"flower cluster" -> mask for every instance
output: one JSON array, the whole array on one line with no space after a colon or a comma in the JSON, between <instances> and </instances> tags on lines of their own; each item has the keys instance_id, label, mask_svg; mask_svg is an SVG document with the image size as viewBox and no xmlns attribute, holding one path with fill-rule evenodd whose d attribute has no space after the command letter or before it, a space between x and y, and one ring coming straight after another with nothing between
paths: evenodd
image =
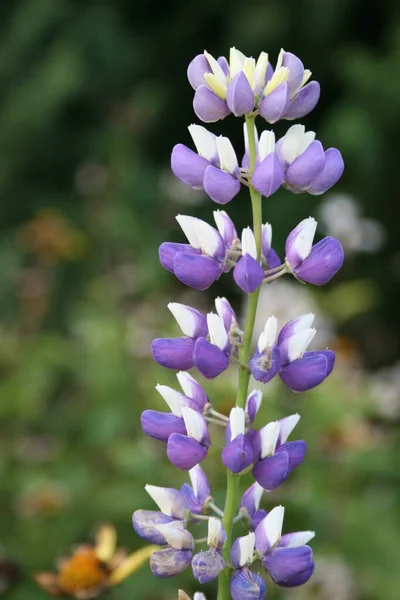
<instances>
[{"instance_id":1,"label":"flower cluster","mask_svg":"<svg viewBox=\"0 0 400 600\"><path fill-rule=\"evenodd\" d=\"M152 354L157 364L175 371L180 389L158 384L156 389L168 406L168 411L145 410L140 418L144 433L164 443L168 459L176 468L189 472L190 482L177 489L146 485L146 490L160 510L135 510L132 525L139 536L160 547L151 554L150 565L155 576L164 578L176 575L191 567L195 579L202 585L218 578L218 599L263 600L266 594L266 574L281 587L295 587L309 580L314 570L313 553L308 544L315 532L307 531L282 534L284 507L277 506L268 510L259 507L264 491L271 492L284 483L305 458L306 441L289 439L301 417L296 413L255 428L254 422L262 401L262 391L248 389L250 377L265 385L277 376L292 392L305 392L321 384L333 371L335 356L331 349L310 350L316 331L312 312L280 324L275 316L265 316L265 326L253 350L251 344L260 287L288 274L304 284L323 286L341 269L344 257L341 243L331 235L315 242L317 223L312 217L305 218L287 235L283 261L272 245L272 224L262 222L262 196L269 198L281 187L293 193L322 194L337 182L345 168L340 152L334 148L324 149L313 132L296 123L277 141L272 130L256 131L255 120L258 115L271 124L283 119L298 119L309 113L319 100L320 87L296 55L281 50L274 69L263 51L256 62L232 47L229 58L214 58L207 52L195 57L188 67L188 79L195 91L193 106L198 118L208 124L232 115L245 117L243 153L239 159L228 137L217 136L199 124L188 127L196 150L179 143L172 149L171 168L178 179L194 189L202 190L217 204L226 205L245 187L249 188L253 212L253 228L246 227L239 235L229 215L223 210L213 211L215 226L195 217L180 214L176 217L187 242L163 242L159 249L160 264L188 287L206 291L217 279L232 270L235 283L248 297L248 313L242 325L227 298L215 298L215 310L205 315L194 307L174 302L167 305L182 332L175 337L153 339ZM228 487L224 511L215 505L210 485L200 463L206 458L213 440L210 425L221 427L226 439L219 455L228 473ZM194 369L206 379L213 379L232 366L238 370L237 396L228 416L219 412L200 383L188 371ZM240 476L251 472L254 483L239 497ZM235 538L234 525L239 522L247 526L247 534ZM194 534L206 521L208 529L206 537ZM193 600L206 600L203 594L197 591ZM191 599L180 589L179 600Z\"/></svg>"}]
</instances>

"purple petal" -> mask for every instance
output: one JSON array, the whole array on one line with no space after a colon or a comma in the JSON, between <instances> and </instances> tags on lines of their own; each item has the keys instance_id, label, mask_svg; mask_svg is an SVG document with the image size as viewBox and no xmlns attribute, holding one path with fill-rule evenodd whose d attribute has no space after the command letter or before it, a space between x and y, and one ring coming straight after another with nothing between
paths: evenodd
<instances>
[{"instance_id":1,"label":"purple petal","mask_svg":"<svg viewBox=\"0 0 400 600\"><path fill-rule=\"evenodd\" d=\"M151 410L145 410L141 416L141 425L144 432L149 436L164 442L167 442L169 437L172 433L178 433L186 435L186 428L183 419L172 414Z\"/></svg>"},{"instance_id":2,"label":"purple petal","mask_svg":"<svg viewBox=\"0 0 400 600\"><path fill-rule=\"evenodd\" d=\"M221 210L214 213L215 218L219 232L223 239L226 247L231 248L238 239L238 235L235 227L233 222L229 216L226 212Z\"/></svg>"},{"instance_id":3,"label":"purple petal","mask_svg":"<svg viewBox=\"0 0 400 600\"><path fill-rule=\"evenodd\" d=\"M193 102L194 111L198 118L204 122L211 123L223 119L231 113L225 101L219 97L205 85L200 85L196 90Z\"/></svg>"},{"instance_id":4,"label":"purple petal","mask_svg":"<svg viewBox=\"0 0 400 600\"><path fill-rule=\"evenodd\" d=\"M227 60L224 56L220 56L217 60L218 63L222 69L224 73L227 77L230 76L230 69L229 64Z\"/></svg>"},{"instance_id":5,"label":"purple petal","mask_svg":"<svg viewBox=\"0 0 400 600\"><path fill-rule=\"evenodd\" d=\"M282 66L289 69L289 76L287 82L289 91L291 97L299 88L303 80L304 74L304 65L298 57L293 54L289 52L285 52L283 56Z\"/></svg>"},{"instance_id":6,"label":"purple petal","mask_svg":"<svg viewBox=\"0 0 400 600\"><path fill-rule=\"evenodd\" d=\"M240 71L231 81L228 87L226 100L228 107L235 116L242 116L252 111L254 106L254 93L244 72Z\"/></svg>"},{"instance_id":7,"label":"purple petal","mask_svg":"<svg viewBox=\"0 0 400 600\"><path fill-rule=\"evenodd\" d=\"M340 178L342 176L344 169L344 162L341 153L336 148L330 148L325 153L325 164L323 169L319 176L314 180L307 190L307 192L313 195L318 195L322 194L332 187Z\"/></svg>"},{"instance_id":8,"label":"purple petal","mask_svg":"<svg viewBox=\"0 0 400 600\"><path fill-rule=\"evenodd\" d=\"M322 171L325 163L325 154L322 145L319 141L313 141L303 153L290 164L285 174L285 179L286 183L299 190L306 190Z\"/></svg>"},{"instance_id":9,"label":"purple petal","mask_svg":"<svg viewBox=\"0 0 400 600\"><path fill-rule=\"evenodd\" d=\"M220 276L223 270L223 266L212 258L204 255L197 255L186 253L180 253L175 257L174 266L174 272L177 278L183 283L188 286L198 290L204 290L209 288Z\"/></svg>"},{"instance_id":10,"label":"purple petal","mask_svg":"<svg viewBox=\"0 0 400 600\"><path fill-rule=\"evenodd\" d=\"M336 357L334 352L330 350L322 350L324 351L319 351L319 354L323 354L327 359L328 363L327 368L327 373L326 377L330 375L334 367ZM307 356L309 352L305 352L302 356Z\"/></svg>"},{"instance_id":11,"label":"purple petal","mask_svg":"<svg viewBox=\"0 0 400 600\"><path fill-rule=\"evenodd\" d=\"M254 513L250 516L250 520L251 530L255 531L262 520L267 516L267 512L263 509L259 509Z\"/></svg>"},{"instance_id":12,"label":"purple petal","mask_svg":"<svg viewBox=\"0 0 400 600\"><path fill-rule=\"evenodd\" d=\"M253 376L256 380L267 384L279 371L281 364L281 358L279 346L275 344L272 348L267 349L265 353L260 353L257 349L250 361L250 369Z\"/></svg>"},{"instance_id":13,"label":"purple petal","mask_svg":"<svg viewBox=\"0 0 400 600\"><path fill-rule=\"evenodd\" d=\"M273 490L286 480L289 472L289 455L285 452L280 452L272 456L265 458L255 465L252 471L254 477L262 487L268 491Z\"/></svg>"},{"instance_id":14,"label":"purple petal","mask_svg":"<svg viewBox=\"0 0 400 600\"><path fill-rule=\"evenodd\" d=\"M277 452L283 451L287 453L289 457L289 471L293 471L295 469L303 462L307 448L306 443L302 440L297 440L299 441L287 442L279 446Z\"/></svg>"},{"instance_id":15,"label":"purple petal","mask_svg":"<svg viewBox=\"0 0 400 600\"><path fill-rule=\"evenodd\" d=\"M191 86L195 90L201 85L205 84L204 73L210 73L211 69L207 60L204 54L199 54L191 61L188 67L187 72L188 79Z\"/></svg>"},{"instance_id":16,"label":"purple petal","mask_svg":"<svg viewBox=\"0 0 400 600\"><path fill-rule=\"evenodd\" d=\"M271 248L268 253L268 254L264 253L264 255L266 262L267 269L273 269L281 265L281 260L279 256L273 248Z\"/></svg>"},{"instance_id":17,"label":"purple petal","mask_svg":"<svg viewBox=\"0 0 400 600\"><path fill-rule=\"evenodd\" d=\"M253 450L251 444L245 435L241 434L226 445L222 451L221 457L224 466L234 473L239 473L248 467L253 462Z\"/></svg>"},{"instance_id":18,"label":"purple petal","mask_svg":"<svg viewBox=\"0 0 400 600\"><path fill-rule=\"evenodd\" d=\"M191 399L193 403L191 407L198 411L202 413L205 406L209 401L206 393L202 386L188 373L181 373L177 375L177 376L182 389L183 389L185 395Z\"/></svg>"},{"instance_id":19,"label":"purple petal","mask_svg":"<svg viewBox=\"0 0 400 600\"><path fill-rule=\"evenodd\" d=\"M171 168L176 177L184 183L192 188L200 190L203 189L203 179L206 168L211 164L207 160L182 144L178 144L173 147L171 158Z\"/></svg>"},{"instance_id":20,"label":"purple petal","mask_svg":"<svg viewBox=\"0 0 400 600\"><path fill-rule=\"evenodd\" d=\"M252 178L252 184L260 193L266 197L269 197L277 191L283 182L284 176L283 168L278 158L275 153L270 153L255 169Z\"/></svg>"},{"instance_id":21,"label":"purple petal","mask_svg":"<svg viewBox=\"0 0 400 600\"><path fill-rule=\"evenodd\" d=\"M230 591L232 600L264 600L266 595L266 585L264 581L260 576L246 568L242 568L234 571L233 575L230 582Z\"/></svg>"},{"instance_id":22,"label":"purple petal","mask_svg":"<svg viewBox=\"0 0 400 600\"><path fill-rule=\"evenodd\" d=\"M312 81L303 87L299 91L290 102L287 110L283 118L287 120L291 120L301 118L311 112L318 102L320 95L320 87L319 83L315 81Z\"/></svg>"},{"instance_id":23,"label":"purple petal","mask_svg":"<svg viewBox=\"0 0 400 600\"><path fill-rule=\"evenodd\" d=\"M285 114L289 106L290 98L288 84L285 81L278 86L269 94L262 99L259 106L260 115L268 122L272 124L280 120Z\"/></svg>"},{"instance_id":24,"label":"purple petal","mask_svg":"<svg viewBox=\"0 0 400 600\"><path fill-rule=\"evenodd\" d=\"M316 352L308 352L307 355L288 364L282 367L279 375L285 384L294 391L301 392L309 390L322 383L327 376L328 372L328 359L323 354Z\"/></svg>"},{"instance_id":25,"label":"purple petal","mask_svg":"<svg viewBox=\"0 0 400 600\"><path fill-rule=\"evenodd\" d=\"M233 199L240 191L240 182L232 175L212 165L210 165L206 168L203 180L204 190L213 201L219 204L224 205Z\"/></svg>"},{"instance_id":26,"label":"purple petal","mask_svg":"<svg viewBox=\"0 0 400 600\"><path fill-rule=\"evenodd\" d=\"M262 392L259 390L254 390L250 392L246 400L245 411L248 415L249 423L252 423L254 420L260 407L262 400Z\"/></svg>"},{"instance_id":27,"label":"purple petal","mask_svg":"<svg viewBox=\"0 0 400 600\"><path fill-rule=\"evenodd\" d=\"M193 354L195 342L192 338L185 337L179 338L157 338L153 340L151 349L154 360L162 366L172 369L181 370L185 371L191 369L194 365L193 358Z\"/></svg>"},{"instance_id":28,"label":"purple petal","mask_svg":"<svg viewBox=\"0 0 400 600\"><path fill-rule=\"evenodd\" d=\"M160 262L163 267L170 272L174 272L174 262L176 255L183 252L196 255L200 255L202 253L200 251L193 248L188 244L165 242L160 245L159 250L159 256Z\"/></svg>"},{"instance_id":29,"label":"purple petal","mask_svg":"<svg viewBox=\"0 0 400 600\"><path fill-rule=\"evenodd\" d=\"M192 483L196 498L203 504L212 497L211 489L207 478L202 468L198 465L194 467L190 473Z\"/></svg>"},{"instance_id":30,"label":"purple petal","mask_svg":"<svg viewBox=\"0 0 400 600\"><path fill-rule=\"evenodd\" d=\"M237 317L232 307L226 298L217 298L215 301L217 312L219 316L222 320L224 324L225 329L228 334L230 333L232 328L236 328L238 325Z\"/></svg>"},{"instance_id":31,"label":"purple petal","mask_svg":"<svg viewBox=\"0 0 400 600\"><path fill-rule=\"evenodd\" d=\"M330 236L324 238L319 242L313 246L311 251L307 258L293 271L299 280L315 285L319 286L323 285L332 279L335 274L339 271L344 261L344 253L341 243L336 239Z\"/></svg>"},{"instance_id":32,"label":"purple petal","mask_svg":"<svg viewBox=\"0 0 400 600\"><path fill-rule=\"evenodd\" d=\"M226 564L220 552L214 549L211 549L207 551L200 552L193 557L192 566L193 574L196 580L203 584L205 584L217 578L221 571L225 568Z\"/></svg>"},{"instance_id":33,"label":"purple petal","mask_svg":"<svg viewBox=\"0 0 400 600\"><path fill-rule=\"evenodd\" d=\"M192 550L177 550L170 548L166 548L152 554L150 558L150 566L153 574L158 577L163 578L167 578L172 577L184 571L190 565L192 557Z\"/></svg>"},{"instance_id":34,"label":"purple petal","mask_svg":"<svg viewBox=\"0 0 400 600\"><path fill-rule=\"evenodd\" d=\"M244 254L236 264L233 274L236 283L245 293L250 294L254 292L262 283L264 276L264 271L258 261L248 254Z\"/></svg>"},{"instance_id":35,"label":"purple petal","mask_svg":"<svg viewBox=\"0 0 400 600\"><path fill-rule=\"evenodd\" d=\"M312 558L312 549L308 546L302 546L295 548L276 548L270 551L263 559L263 565L268 571L274 582L283 587L293 587L305 583L311 576L314 569L314 564Z\"/></svg>"},{"instance_id":36,"label":"purple petal","mask_svg":"<svg viewBox=\"0 0 400 600\"><path fill-rule=\"evenodd\" d=\"M167 455L172 464L178 468L186 471L191 469L205 458L207 454L208 448L194 439L177 433L172 433L168 440L167 449Z\"/></svg>"},{"instance_id":37,"label":"purple petal","mask_svg":"<svg viewBox=\"0 0 400 600\"><path fill-rule=\"evenodd\" d=\"M285 340L287 340L295 334L302 330L311 326L313 320L309 321L305 321L309 315L303 315L290 321L286 324L282 328L279 333L277 341L278 345L282 345ZM285 357L285 363L286 361L286 355ZM295 257L293 260L296 261Z\"/></svg>"},{"instance_id":38,"label":"purple petal","mask_svg":"<svg viewBox=\"0 0 400 600\"><path fill-rule=\"evenodd\" d=\"M203 504L197 499L191 486L186 483L182 485L180 490L185 499L187 506L191 513L196 514L200 514L203 508Z\"/></svg>"},{"instance_id":39,"label":"purple petal","mask_svg":"<svg viewBox=\"0 0 400 600\"><path fill-rule=\"evenodd\" d=\"M166 542L164 536L158 531L157 526L167 524L176 521L174 517L169 517L157 511L138 510L133 513L132 520L135 532L141 537L152 543L159 544L165 544Z\"/></svg>"},{"instance_id":40,"label":"purple petal","mask_svg":"<svg viewBox=\"0 0 400 600\"><path fill-rule=\"evenodd\" d=\"M201 374L208 379L213 379L228 368L229 364L229 359L224 352L203 338L198 338L194 347L193 361L195 365Z\"/></svg>"},{"instance_id":41,"label":"purple petal","mask_svg":"<svg viewBox=\"0 0 400 600\"><path fill-rule=\"evenodd\" d=\"M260 501L259 489L259 485L256 483L254 483L245 491L241 499L240 507L246 509L249 515L253 515L258 510Z\"/></svg>"}]
</instances>

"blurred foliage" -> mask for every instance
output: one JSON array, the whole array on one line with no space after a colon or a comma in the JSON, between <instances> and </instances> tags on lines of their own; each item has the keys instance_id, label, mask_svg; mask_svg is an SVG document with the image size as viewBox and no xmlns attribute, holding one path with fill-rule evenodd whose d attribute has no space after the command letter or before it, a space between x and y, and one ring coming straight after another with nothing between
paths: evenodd
<instances>
[{"instance_id":1,"label":"blurred foliage","mask_svg":"<svg viewBox=\"0 0 400 600\"><path fill-rule=\"evenodd\" d=\"M186 478L167 463L163 447L140 434L139 417L144 407L163 406L153 387L159 381L173 386L174 377L152 364L148 352L152 336L176 332L165 307L167 298L207 305L217 294L226 294L240 311L240 298L228 275L201 297L186 291L158 265L157 246L164 239L181 240L173 216L188 211L210 220L211 204L174 181L167 168L172 144L188 141L187 125L194 121L191 89L184 76L188 61L205 47L216 56L235 45L250 55L266 49L275 58L281 46L298 54L322 84L321 104L305 121L327 147L335 144L343 153L347 169L335 191L349 193L367 218L381 222L386 241L376 253L352 252L334 283L309 295L333 324L340 361L335 375L319 389L299 398L279 386L268 388L259 424L294 410L303 414L298 433L310 444L307 461L284 487L265 500L268 508L282 501L287 507L287 530L316 528L316 583L283 596L270 585L270 598L349 600L399 600L398 562L400 558L399 395L396 376L386 394L392 404L381 407L382 382L373 388L371 370L393 363L399 356L400 251L398 245L397 158L400 118L400 21L397 0L368 4L359 0L248 1L178 2L153 5L121 0L10 0L0 4L0 313L0 593L11 600L45 598L32 581L33 572L51 569L57 557L67 554L71 545L88 540L101 522L113 522L128 550L142 546L129 524L133 509L152 507L143 484L180 485ZM282 252L285 235L301 218L317 212L321 199L281 192L265 204L265 217L274 225L274 246ZM177 580L157 582L145 568L115 591L115 598L176 599ZM227 412L233 401L235 382L233 374L206 386L215 405ZM213 452L207 461L217 503L223 504L224 479ZM244 193L227 208L239 227L249 222L250 205ZM213 128L228 135L241 147L241 126L231 118ZM189 572L178 579L180 588L195 590ZM278 134L288 126L281 122Z\"/></svg>"}]
</instances>

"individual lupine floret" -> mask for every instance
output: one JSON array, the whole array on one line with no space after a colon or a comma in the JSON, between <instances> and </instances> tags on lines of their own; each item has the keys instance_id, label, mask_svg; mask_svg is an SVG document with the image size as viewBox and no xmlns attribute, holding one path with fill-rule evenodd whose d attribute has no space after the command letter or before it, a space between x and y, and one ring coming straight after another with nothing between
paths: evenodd
<instances>
[{"instance_id":1,"label":"individual lupine floret","mask_svg":"<svg viewBox=\"0 0 400 600\"><path fill-rule=\"evenodd\" d=\"M257 344L256 350L249 364L253 377L258 381L265 383L269 382L279 371L281 364L281 357L279 347L277 343L277 337L278 323L276 317L271 316L266 322L263 332L260 335Z\"/></svg>"},{"instance_id":2,"label":"individual lupine floret","mask_svg":"<svg viewBox=\"0 0 400 600\"><path fill-rule=\"evenodd\" d=\"M307 192L313 195L318 195L324 193L338 181L344 171L344 164L340 151L332 147L325 152L321 143L315 139L315 132L306 132L304 125L296 124L291 127L283 137L279 139L276 145L276 152L284 171L284 187L296 193Z\"/></svg>"},{"instance_id":3,"label":"individual lupine floret","mask_svg":"<svg viewBox=\"0 0 400 600\"><path fill-rule=\"evenodd\" d=\"M275 69L272 73L271 71L259 102L259 111L261 116L270 123L274 123L281 119L286 119L290 120L302 117L309 113L316 105L319 99L320 93L320 86L318 82L314 81L308 82L311 76L311 71L305 70L303 64L298 57L291 53L281 49Z\"/></svg>"},{"instance_id":4,"label":"individual lupine floret","mask_svg":"<svg viewBox=\"0 0 400 600\"><path fill-rule=\"evenodd\" d=\"M305 583L311 576L314 570L312 550L307 544L314 536L314 532L308 531L287 534L282 536L282 527L284 515L284 509L281 505L272 509L258 526L255 532L255 543L257 552L261 559L263 565L275 583L283 587L294 587Z\"/></svg>"},{"instance_id":5,"label":"individual lupine floret","mask_svg":"<svg viewBox=\"0 0 400 600\"><path fill-rule=\"evenodd\" d=\"M200 552L193 557L192 562L192 568L194 576L202 585L216 579L226 565L225 561L222 556L221 549L226 538L226 535L220 520L212 516L208 522L208 537L207 542L210 550Z\"/></svg>"},{"instance_id":6,"label":"individual lupine floret","mask_svg":"<svg viewBox=\"0 0 400 600\"><path fill-rule=\"evenodd\" d=\"M184 483L181 488L181 492L184 497L188 508L192 514L201 514L207 506L207 505L212 499L212 492L207 478L204 472L200 466L197 465L188 471L192 486Z\"/></svg>"},{"instance_id":7,"label":"individual lupine floret","mask_svg":"<svg viewBox=\"0 0 400 600\"><path fill-rule=\"evenodd\" d=\"M235 265L233 276L236 283L245 293L250 294L254 292L262 283L264 276L264 272L257 258L257 250L254 235L249 226L243 230L241 244L242 256Z\"/></svg>"},{"instance_id":8,"label":"individual lupine floret","mask_svg":"<svg viewBox=\"0 0 400 600\"><path fill-rule=\"evenodd\" d=\"M202 413L208 402L207 396L201 385L188 373L180 371L176 376L184 393L179 392L168 386L157 384L156 389L167 403L172 413L166 413L148 409L143 412L141 416L141 423L143 431L149 436L167 443L169 436L173 433L180 433L184 435L187 433L184 421L182 415L182 406L188 406Z\"/></svg>"},{"instance_id":9,"label":"individual lupine floret","mask_svg":"<svg viewBox=\"0 0 400 600\"><path fill-rule=\"evenodd\" d=\"M220 374L228 368L231 348L229 337L224 325L224 321L216 313L207 313L207 320L210 342L204 338L199 338L196 342L194 349L194 364L202 375L209 379L214 378Z\"/></svg>"},{"instance_id":10,"label":"individual lupine floret","mask_svg":"<svg viewBox=\"0 0 400 600\"><path fill-rule=\"evenodd\" d=\"M266 596L266 585L261 576L253 572L248 567L244 567L234 571L230 583L230 591L232 600L264 600Z\"/></svg>"},{"instance_id":11,"label":"individual lupine floret","mask_svg":"<svg viewBox=\"0 0 400 600\"><path fill-rule=\"evenodd\" d=\"M315 328L310 327L313 323L315 315L312 312L301 316L291 321L285 325L279 333L278 340L282 364L279 375L283 382L295 392L301 392L309 390L315 387L321 383L329 376L333 369L335 360L335 356L334 352L329 350L315 351L306 351L308 346L314 337L316 332Z\"/></svg>"},{"instance_id":12,"label":"individual lupine floret","mask_svg":"<svg viewBox=\"0 0 400 600\"><path fill-rule=\"evenodd\" d=\"M182 521L174 521L170 523L156 526L156 527L167 543L166 547L153 553L150 558L150 566L153 574L158 577L163 578L168 578L176 575L184 571L190 564L193 556L194 540L190 532L185 529Z\"/></svg>"},{"instance_id":13,"label":"individual lupine floret","mask_svg":"<svg viewBox=\"0 0 400 600\"><path fill-rule=\"evenodd\" d=\"M245 411L239 407L234 407L231 411L229 419L229 426L226 431L227 441L221 456L223 464L231 471L236 474L241 472L252 464L253 460L253 448L251 442L245 434Z\"/></svg>"},{"instance_id":14,"label":"individual lupine floret","mask_svg":"<svg viewBox=\"0 0 400 600\"><path fill-rule=\"evenodd\" d=\"M211 442L207 422L203 415L196 411L188 407L182 407L182 415L185 425L187 433L186 435L179 433L173 433L169 436L167 444L167 455L172 464L178 468L185 470L189 470L203 460L206 456Z\"/></svg>"},{"instance_id":15,"label":"individual lupine floret","mask_svg":"<svg viewBox=\"0 0 400 600\"><path fill-rule=\"evenodd\" d=\"M146 484L145 489L160 509L159 511L140 510L134 511L132 519L134 529L139 536L153 543L160 544L166 544L165 538L157 527L161 525L169 524L178 520L183 521L187 509L184 495L172 488L165 488Z\"/></svg>"},{"instance_id":16,"label":"individual lupine floret","mask_svg":"<svg viewBox=\"0 0 400 600\"><path fill-rule=\"evenodd\" d=\"M257 155L255 167L251 182L254 188L267 198L273 195L280 187L284 180L284 171L279 159L275 152L275 135L273 131L263 131L257 144ZM245 139L248 136L246 132Z\"/></svg>"},{"instance_id":17,"label":"individual lupine floret","mask_svg":"<svg viewBox=\"0 0 400 600\"><path fill-rule=\"evenodd\" d=\"M233 147L229 139L223 136L216 136L200 125L189 125L189 131L197 150L197 154L181 143L174 146L171 157L171 168L176 177L181 181L194 189L203 190L215 203L224 205L233 199L240 192L240 172L237 158Z\"/></svg>"},{"instance_id":18,"label":"individual lupine floret","mask_svg":"<svg viewBox=\"0 0 400 600\"><path fill-rule=\"evenodd\" d=\"M291 442L287 442L288 437L300 419L299 415L293 415L282 420L269 423L256 433L252 439L253 445L254 465L252 473L257 482L267 491L271 491L283 483L292 471L298 467L304 459L306 448L306 443L302 440Z\"/></svg>"},{"instance_id":19,"label":"individual lupine floret","mask_svg":"<svg viewBox=\"0 0 400 600\"><path fill-rule=\"evenodd\" d=\"M268 513L263 509L260 509L260 501L265 490L258 482L254 482L244 493L241 499L240 508L240 512L245 514L249 519L251 530L255 530L259 523Z\"/></svg>"},{"instance_id":20,"label":"individual lupine floret","mask_svg":"<svg viewBox=\"0 0 400 600\"><path fill-rule=\"evenodd\" d=\"M344 259L344 252L341 244L337 239L330 236L324 238L317 243L313 245L314 238L317 226L317 223L311 216L301 222L289 235L286 241L285 249L286 253L286 264L291 273L299 280L303 282L319 286L323 285L332 279L342 266Z\"/></svg>"}]
</instances>

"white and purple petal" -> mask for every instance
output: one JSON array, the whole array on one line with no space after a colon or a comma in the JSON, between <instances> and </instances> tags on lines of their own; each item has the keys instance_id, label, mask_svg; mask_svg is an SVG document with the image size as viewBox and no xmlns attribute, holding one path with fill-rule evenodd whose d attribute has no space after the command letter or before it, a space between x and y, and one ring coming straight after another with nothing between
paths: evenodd
<instances>
[{"instance_id":1,"label":"white and purple petal","mask_svg":"<svg viewBox=\"0 0 400 600\"><path fill-rule=\"evenodd\" d=\"M185 395L191 399L193 403L192 408L195 408L201 412L202 412L205 406L208 402L208 398L206 393L202 386L188 373L181 371L176 374L176 375L180 385Z\"/></svg>"},{"instance_id":2,"label":"white and purple petal","mask_svg":"<svg viewBox=\"0 0 400 600\"><path fill-rule=\"evenodd\" d=\"M167 516L158 511L138 510L133 513L132 520L135 532L141 537L154 544L166 544L165 538L157 528L160 525L164 525L175 521L175 518Z\"/></svg>"},{"instance_id":3,"label":"white and purple petal","mask_svg":"<svg viewBox=\"0 0 400 600\"><path fill-rule=\"evenodd\" d=\"M192 562L192 567L194 578L202 584L205 584L217 578L224 568L225 568L226 564L219 550L215 549L212 549L200 552L193 557Z\"/></svg>"},{"instance_id":4,"label":"white and purple petal","mask_svg":"<svg viewBox=\"0 0 400 600\"><path fill-rule=\"evenodd\" d=\"M298 57L293 54L289 52L284 52L282 62L282 66L287 68L289 72L287 83L289 90L290 96L293 96L295 92L299 89L302 83L304 75L304 66L302 62Z\"/></svg>"},{"instance_id":5,"label":"white and purple petal","mask_svg":"<svg viewBox=\"0 0 400 600\"><path fill-rule=\"evenodd\" d=\"M257 348L249 364L252 375L258 382L267 383L278 373L281 366L281 356L279 347L276 343L272 348L268 348L264 353L260 353Z\"/></svg>"}]
</instances>

